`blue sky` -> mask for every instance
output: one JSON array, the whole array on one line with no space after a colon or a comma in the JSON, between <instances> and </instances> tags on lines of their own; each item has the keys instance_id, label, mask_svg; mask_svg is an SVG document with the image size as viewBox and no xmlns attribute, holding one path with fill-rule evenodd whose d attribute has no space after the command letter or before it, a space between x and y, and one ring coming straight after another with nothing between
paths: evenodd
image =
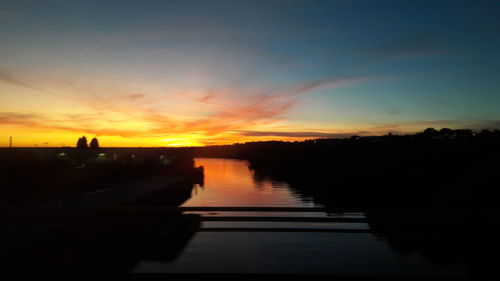
<instances>
[{"instance_id":1,"label":"blue sky","mask_svg":"<svg viewBox=\"0 0 500 281\"><path fill-rule=\"evenodd\" d=\"M228 143L248 139L248 135L258 135L263 139L281 138L288 133L293 138L308 138L307 133L336 134L373 134L413 132L428 127L469 127L473 129L496 128L500 122L500 1L293 1L10 1L0 0L0 126L23 135L27 144L35 142L29 127L51 132L55 138L72 138L74 134L93 134L105 137L114 145L164 144L168 145ZM51 138L38 140L56 145ZM240 132L262 132L253 134Z\"/></svg>"}]
</instances>

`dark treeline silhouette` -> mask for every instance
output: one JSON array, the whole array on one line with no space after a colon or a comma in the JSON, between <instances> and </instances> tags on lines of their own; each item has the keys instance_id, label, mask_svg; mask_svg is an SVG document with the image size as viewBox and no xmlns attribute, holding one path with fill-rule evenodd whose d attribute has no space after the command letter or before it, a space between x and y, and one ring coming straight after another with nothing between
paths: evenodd
<instances>
[{"instance_id":1,"label":"dark treeline silhouette","mask_svg":"<svg viewBox=\"0 0 500 281\"><path fill-rule=\"evenodd\" d=\"M89 148L100 148L98 140L95 136L91 141L90 144L88 144L86 136L82 136L82 137L78 139L76 147L82 149Z\"/></svg>"},{"instance_id":2,"label":"dark treeline silhouette","mask_svg":"<svg viewBox=\"0 0 500 281\"><path fill-rule=\"evenodd\" d=\"M421 133L410 135L392 135L369 137L354 137L343 139L319 139L300 142L257 142L224 146L193 148L193 153L200 157L223 157L248 159L257 177L268 177L289 183L295 188L321 201L326 200L337 209L343 208L352 209L383 208L495 208L499 206L495 195L498 184L496 173L499 167L500 151L500 131L491 132L486 130L476 134L469 130L428 129Z\"/></svg>"},{"instance_id":3,"label":"dark treeline silhouette","mask_svg":"<svg viewBox=\"0 0 500 281\"><path fill-rule=\"evenodd\" d=\"M86 136L82 136L82 137L78 139L76 147L82 149L88 148L88 145Z\"/></svg>"},{"instance_id":4,"label":"dark treeline silhouette","mask_svg":"<svg viewBox=\"0 0 500 281\"><path fill-rule=\"evenodd\" d=\"M97 138L95 137L91 140L90 144L90 148L99 148L99 143Z\"/></svg>"}]
</instances>

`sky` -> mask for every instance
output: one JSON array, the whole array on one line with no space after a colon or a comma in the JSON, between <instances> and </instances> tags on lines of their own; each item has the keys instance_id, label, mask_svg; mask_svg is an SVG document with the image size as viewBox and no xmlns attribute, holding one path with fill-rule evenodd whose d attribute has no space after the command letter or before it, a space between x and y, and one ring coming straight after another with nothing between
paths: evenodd
<instances>
[{"instance_id":1,"label":"sky","mask_svg":"<svg viewBox=\"0 0 500 281\"><path fill-rule=\"evenodd\" d=\"M441 128L500 129L500 0L454 1L309 0L181 1L96 1L0 0L0 146L7 146L11 135L15 146L75 146L79 136L97 137L102 146L191 146L229 144L240 142L274 140L297 141L314 138L413 133L429 127Z\"/></svg>"}]
</instances>

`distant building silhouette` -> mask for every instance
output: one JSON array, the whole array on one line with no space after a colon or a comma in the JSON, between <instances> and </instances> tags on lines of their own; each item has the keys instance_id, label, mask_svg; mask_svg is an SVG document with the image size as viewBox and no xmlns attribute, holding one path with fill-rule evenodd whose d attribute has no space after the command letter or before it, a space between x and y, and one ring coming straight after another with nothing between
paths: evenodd
<instances>
[{"instance_id":1,"label":"distant building silhouette","mask_svg":"<svg viewBox=\"0 0 500 281\"><path fill-rule=\"evenodd\" d=\"M99 143L97 138L95 137L91 140L90 144L90 148L99 148Z\"/></svg>"},{"instance_id":2,"label":"distant building silhouette","mask_svg":"<svg viewBox=\"0 0 500 281\"><path fill-rule=\"evenodd\" d=\"M85 136L82 136L82 137L78 139L77 144L77 148L88 148L87 140Z\"/></svg>"}]
</instances>

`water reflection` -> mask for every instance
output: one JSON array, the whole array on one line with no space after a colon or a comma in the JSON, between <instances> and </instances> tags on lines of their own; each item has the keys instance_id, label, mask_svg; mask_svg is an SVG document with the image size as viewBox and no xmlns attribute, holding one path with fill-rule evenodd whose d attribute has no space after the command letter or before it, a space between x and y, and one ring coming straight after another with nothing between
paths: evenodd
<instances>
[{"instance_id":1,"label":"water reflection","mask_svg":"<svg viewBox=\"0 0 500 281\"><path fill-rule=\"evenodd\" d=\"M491 244L493 234L463 231L468 225L460 221L456 228L439 227L440 220L430 221L420 214L408 214L398 213L399 225L393 224L395 218L383 213L363 212L332 213L327 215L323 212L241 212L236 211L220 212L182 212L177 208L168 214L145 209L141 212L100 214L83 221L71 222L65 227L51 228L50 222L30 222L20 226L32 226L45 231L15 253L2 256L3 268L19 270L28 268L44 272L95 272L118 273L128 272L179 273L221 273L312 274L363 276L461 277L467 276L467 270L484 271L485 266L476 261L483 261L479 257ZM314 203L304 201L300 194L300 187L293 192L288 184L255 177L246 161L223 159L196 159L197 166L205 166L205 182L191 191L191 185L179 190L176 200L166 195L148 199L150 205L153 201L156 206L177 206L184 202L184 206L236 206L317 207ZM354 218L365 222L323 222L280 220L297 216L336 219ZM223 216L232 217L258 216L279 217L276 221L216 220ZM319 200L334 210L335 205L324 199L329 197L314 196L314 200ZM8 233L8 235L20 235L22 231ZM465 257L471 265L463 267ZM338 229L350 231L345 233L333 231ZM10 238L5 233L1 238ZM442 259L432 259L444 255ZM60 232L55 235L53 229ZM492 247L492 254L497 247Z\"/></svg>"},{"instance_id":2,"label":"water reflection","mask_svg":"<svg viewBox=\"0 0 500 281\"><path fill-rule=\"evenodd\" d=\"M375 235L388 242L392 250L403 255L409 259L420 259L434 265L443 266L458 266L466 269L469 277L474 280L485 279L490 279L494 276L498 276L497 261L491 256L496 256L500 251L498 220L498 214L494 212L484 212L468 210L413 210L399 210L398 214L380 211L371 211L366 213L369 226Z\"/></svg>"},{"instance_id":3,"label":"water reflection","mask_svg":"<svg viewBox=\"0 0 500 281\"><path fill-rule=\"evenodd\" d=\"M265 206L288 207L315 207L319 206L306 197L301 197L300 194L292 192L287 183L274 181L269 179L256 177L253 171L248 166L248 162L244 160L205 158L195 158L195 166L204 166L204 186L195 185L191 199L186 202L183 206Z\"/></svg>"},{"instance_id":4,"label":"water reflection","mask_svg":"<svg viewBox=\"0 0 500 281\"><path fill-rule=\"evenodd\" d=\"M134 268L134 272L177 273L217 273L312 274L359 276L443 277L460 278L467 276L467 269L457 263L439 264L430 263L424 256L405 255L396 247L394 241L399 237L404 243L406 235L413 235L413 241L425 242L429 237L415 235L415 228L396 229L384 223L384 218L360 212L334 213L243 212L196 212L206 217L232 216L236 217L255 216L290 217L300 216L367 219L367 223L324 223L302 222L260 221L203 221L200 230L179 257L170 263L151 261L142 261ZM321 205L303 199L312 197L301 195L302 189L292 187L285 183L273 181L265 177L257 176L249 169L246 161L237 160L196 158L196 164L205 167L205 186L198 186L191 199L183 206L267 206L290 207L316 207ZM323 198L313 197L315 201L329 202ZM345 229L350 233L337 233L339 229ZM377 233L358 233L373 230ZM211 228L217 230L208 232L203 231ZM333 204L327 203L331 209L335 209ZM325 234L313 230L326 230ZM311 229L305 233L298 230Z\"/></svg>"},{"instance_id":5,"label":"water reflection","mask_svg":"<svg viewBox=\"0 0 500 281\"><path fill-rule=\"evenodd\" d=\"M179 259L169 264L151 261L140 262L134 272L179 273L211 273L294 274L362 276L462 277L465 271L455 266L445 266L441 267L433 266L419 260L404 259L371 234L313 233L296 233L292 232L278 233L211 232L207 233L198 233Z\"/></svg>"}]
</instances>

